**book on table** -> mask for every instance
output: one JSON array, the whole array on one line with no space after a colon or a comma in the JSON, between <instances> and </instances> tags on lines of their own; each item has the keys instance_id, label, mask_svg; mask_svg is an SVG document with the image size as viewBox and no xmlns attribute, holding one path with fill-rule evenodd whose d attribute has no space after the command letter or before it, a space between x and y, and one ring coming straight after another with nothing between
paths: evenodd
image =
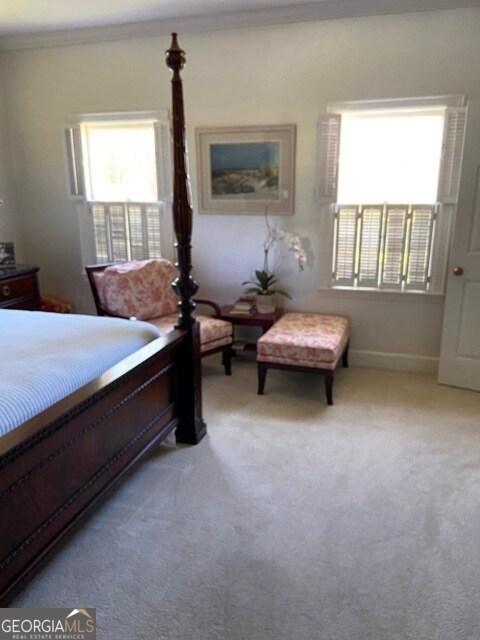
<instances>
[{"instance_id":1,"label":"book on table","mask_svg":"<svg viewBox=\"0 0 480 640\"><path fill-rule=\"evenodd\" d=\"M249 316L254 315L255 311L255 309L250 310L246 310L238 309L233 308L229 313L229 315L236 315Z\"/></svg>"},{"instance_id":2,"label":"book on table","mask_svg":"<svg viewBox=\"0 0 480 640\"><path fill-rule=\"evenodd\" d=\"M255 305L243 304L236 304L234 305L234 309L239 310L246 310L248 311L254 309Z\"/></svg>"},{"instance_id":3,"label":"book on table","mask_svg":"<svg viewBox=\"0 0 480 640\"><path fill-rule=\"evenodd\" d=\"M250 296L245 296L237 299L230 313L234 315L252 315L255 311L255 298Z\"/></svg>"}]
</instances>

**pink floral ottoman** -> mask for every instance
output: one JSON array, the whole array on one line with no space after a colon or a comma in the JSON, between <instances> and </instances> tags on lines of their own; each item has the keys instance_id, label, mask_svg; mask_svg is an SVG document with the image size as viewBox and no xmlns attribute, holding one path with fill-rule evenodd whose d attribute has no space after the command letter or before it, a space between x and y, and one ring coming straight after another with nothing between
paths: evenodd
<instances>
[{"instance_id":1,"label":"pink floral ottoman","mask_svg":"<svg viewBox=\"0 0 480 640\"><path fill-rule=\"evenodd\" d=\"M348 366L348 351L350 335L350 327L348 318L340 316L333 316L308 313L289 313L284 316L257 341L258 377L259 381L258 394L263 395L267 369L272 368L323 373L325 377L325 386L328 405L332 405L333 373L341 357L344 368Z\"/></svg>"}]
</instances>

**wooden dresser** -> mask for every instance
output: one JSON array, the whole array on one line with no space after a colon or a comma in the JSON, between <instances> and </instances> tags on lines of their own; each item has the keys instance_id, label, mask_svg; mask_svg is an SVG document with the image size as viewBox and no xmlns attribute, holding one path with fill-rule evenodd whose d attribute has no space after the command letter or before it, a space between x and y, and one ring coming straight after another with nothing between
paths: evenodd
<instances>
[{"instance_id":1,"label":"wooden dresser","mask_svg":"<svg viewBox=\"0 0 480 640\"><path fill-rule=\"evenodd\" d=\"M38 281L38 275L39 267L31 265L13 265L0 267L0 308L28 310L40 310L41 306L40 293Z\"/></svg>"}]
</instances>

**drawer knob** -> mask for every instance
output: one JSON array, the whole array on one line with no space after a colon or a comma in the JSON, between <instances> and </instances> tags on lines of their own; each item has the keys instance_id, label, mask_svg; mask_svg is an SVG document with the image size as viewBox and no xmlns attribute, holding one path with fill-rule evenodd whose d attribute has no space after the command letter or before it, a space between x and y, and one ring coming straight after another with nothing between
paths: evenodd
<instances>
[{"instance_id":1,"label":"drawer knob","mask_svg":"<svg viewBox=\"0 0 480 640\"><path fill-rule=\"evenodd\" d=\"M9 286L8 285L4 285L2 288L2 295L5 297L9 297L11 293L11 290Z\"/></svg>"},{"instance_id":2,"label":"drawer knob","mask_svg":"<svg viewBox=\"0 0 480 640\"><path fill-rule=\"evenodd\" d=\"M462 267L460 266L455 266L453 269L453 273L455 276L459 276L463 275L464 271Z\"/></svg>"}]
</instances>

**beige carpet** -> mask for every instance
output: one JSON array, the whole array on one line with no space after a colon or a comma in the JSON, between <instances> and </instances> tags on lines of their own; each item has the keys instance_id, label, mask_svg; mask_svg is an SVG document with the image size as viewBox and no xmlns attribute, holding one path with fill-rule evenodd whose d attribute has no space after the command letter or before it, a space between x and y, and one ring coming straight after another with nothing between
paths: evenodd
<instances>
[{"instance_id":1,"label":"beige carpet","mask_svg":"<svg viewBox=\"0 0 480 640\"><path fill-rule=\"evenodd\" d=\"M100 640L478 640L480 636L480 394L438 386L430 376L354 368L339 371L334 389L335 406L327 408L320 377L270 370L264 397L256 396L256 367L252 360L236 359L233 377L224 377L216 356L205 361L204 390L209 436L197 447L164 446L136 472L16 600L12 606L96 607Z\"/></svg>"}]
</instances>

